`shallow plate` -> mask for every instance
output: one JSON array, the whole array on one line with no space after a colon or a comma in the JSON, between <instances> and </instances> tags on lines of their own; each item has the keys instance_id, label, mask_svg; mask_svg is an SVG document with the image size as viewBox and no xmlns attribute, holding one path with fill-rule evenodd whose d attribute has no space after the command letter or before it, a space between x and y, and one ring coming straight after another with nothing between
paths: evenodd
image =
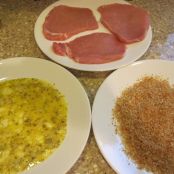
<instances>
[{"instance_id":1,"label":"shallow plate","mask_svg":"<svg viewBox=\"0 0 174 174\"><path fill-rule=\"evenodd\" d=\"M115 126L113 125L112 110L115 106L116 98L121 95L122 91L127 87L131 85L136 82L136 80L140 78L145 75L159 75L163 77L168 79L171 84L174 84L174 62L169 61L155 60L146 60L144 61L139 61L115 71L105 80L99 89L96 95L93 106L92 113L92 124L94 133L96 140L101 152L106 160L115 171L119 174L147 174L148 172L141 170L137 168L136 164L127 157L123 150L123 146L121 142L120 138L115 132Z\"/></svg>"},{"instance_id":2,"label":"shallow plate","mask_svg":"<svg viewBox=\"0 0 174 174\"><path fill-rule=\"evenodd\" d=\"M16 78L31 77L36 78L47 81L55 85L58 89L65 97L67 101L68 105L68 121L67 134L64 141L56 151L46 160L40 164L32 168L28 171L23 173L24 174L63 174L67 172L73 165L79 157L83 150L87 141L89 134L91 123L91 113L89 101L85 91L78 80L69 72L60 66L56 64L46 60L35 58L31 58L12 58L0 61L0 80L7 80Z\"/></svg>"},{"instance_id":3,"label":"shallow plate","mask_svg":"<svg viewBox=\"0 0 174 174\"><path fill-rule=\"evenodd\" d=\"M53 42L46 39L45 38L42 32L42 26L44 22L45 18L50 11L52 9L56 6L60 5L60 4L69 6L90 8L93 12L98 22L99 20L100 22L100 15L98 11L97 10L98 7L104 4L109 4L118 2L119 3L128 3L122 0L96 0L98 1L90 0L61 0L46 8L40 15L37 20L35 24L34 32L35 38L36 41L41 50L51 59L60 64L66 66L70 68L87 71L104 71L116 69L125 65L129 64L138 59L144 54L150 45L152 38L152 31L151 27L150 27L144 40L140 42L128 45L127 46L127 50L125 56L120 60L114 61L109 63L101 64L80 64L75 62L71 59L65 56L59 56L55 54L52 50L52 44ZM99 29L85 32L79 34L67 40L66 41L66 42L74 39L80 36L96 32L109 32L108 30L103 27L104 26L100 24L100 25Z\"/></svg>"}]
</instances>

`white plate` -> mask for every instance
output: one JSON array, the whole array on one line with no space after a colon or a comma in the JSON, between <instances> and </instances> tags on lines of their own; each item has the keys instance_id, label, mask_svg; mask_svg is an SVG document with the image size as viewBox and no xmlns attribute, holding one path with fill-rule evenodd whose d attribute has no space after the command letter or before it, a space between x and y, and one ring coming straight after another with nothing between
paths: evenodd
<instances>
[{"instance_id":1,"label":"white plate","mask_svg":"<svg viewBox=\"0 0 174 174\"><path fill-rule=\"evenodd\" d=\"M52 155L46 160L40 164L32 168L28 171L24 172L24 174L63 174L67 172L73 165L79 157L83 150L86 144L89 135L91 124L91 111L89 101L85 91L79 81L69 72L60 66L56 64L46 60L35 58L26 57L28 58L12 58L0 61L0 80L7 80L17 78L27 77L31 77L40 79L45 80L53 84L54 83L58 89L65 97L67 101L68 105L68 119L67 134L64 141Z\"/></svg>"},{"instance_id":2,"label":"white plate","mask_svg":"<svg viewBox=\"0 0 174 174\"><path fill-rule=\"evenodd\" d=\"M88 71L104 71L116 69L125 65L129 64L138 59L144 54L150 45L152 38L152 30L150 26L149 30L148 30L146 38L142 41L137 43L131 44L127 46L127 50L125 56L120 60L114 61L109 63L101 64L80 64L75 62L71 59L65 56L59 56L55 54L52 50L52 45L53 41L46 40L42 32L42 26L44 22L45 18L50 11L52 9L56 6L57 6L61 4L69 6L90 8L93 12L98 22L99 20L100 22L100 17L99 13L96 9L100 6L104 4L109 4L118 2L119 3L127 3L126 1L120 0L79 0L81 1L75 0L61 0L46 8L40 15L35 23L34 34L36 42L41 50L51 59L60 64L74 69ZM106 29L100 24L100 25L99 29L91 31L84 32L77 35L67 40L66 41L66 42L78 37L84 35L96 32L110 32Z\"/></svg>"},{"instance_id":3,"label":"white plate","mask_svg":"<svg viewBox=\"0 0 174 174\"><path fill-rule=\"evenodd\" d=\"M96 140L101 152L106 160L115 171L119 174L147 174L148 172L141 170L137 168L136 164L127 157L123 150L123 146L119 137L115 132L115 126L111 123L113 123L112 114L112 110L114 107L117 97L121 95L122 91L127 87L131 85L136 82L136 80L140 78L145 75L159 75L163 77L168 79L171 84L174 84L174 62L169 61L157 60L147 60L143 61L139 61L115 71L105 80L99 89L96 95L93 106L92 113L92 124L94 133Z\"/></svg>"}]
</instances>

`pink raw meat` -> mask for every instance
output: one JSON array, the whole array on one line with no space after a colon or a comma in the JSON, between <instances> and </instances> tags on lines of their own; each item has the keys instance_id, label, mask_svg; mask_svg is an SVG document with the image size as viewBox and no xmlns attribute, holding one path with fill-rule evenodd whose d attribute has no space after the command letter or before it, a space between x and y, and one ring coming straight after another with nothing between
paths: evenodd
<instances>
[{"instance_id":1,"label":"pink raw meat","mask_svg":"<svg viewBox=\"0 0 174 174\"><path fill-rule=\"evenodd\" d=\"M56 40L60 41L61 40L65 40L69 38L74 35L84 31L97 29L98 28L98 24L91 10L87 8L68 7L68 6L63 5L59 5L52 9L47 16L43 25L43 33L45 37L49 40Z\"/></svg>"},{"instance_id":2,"label":"pink raw meat","mask_svg":"<svg viewBox=\"0 0 174 174\"><path fill-rule=\"evenodd\" d=\"M53 51L57 54L63 56L67 56L71 58L76 62L83 64L101 64L114 61L122 58L124 55L126 48L125 44L119 41L113 34L105 33L95 33L80 37L68 43L58 43L54 42L53 45Z\"/></svg>"},{"instance_id":3,"label":"pink raw meat","mask_svg":"<svg viewBox=\"0 0 174 174\"><path fill-rule=\"evenodd\" d=\"M127 44L132 43L143 40L145 37L149 27L150 19L147 11L139 7L131 5L114 3L116 4L104 5L99 7L98 10L101 14L101 21L105 27L118 37L122 42L129 43Z\"/></svg>"}]
</instances>

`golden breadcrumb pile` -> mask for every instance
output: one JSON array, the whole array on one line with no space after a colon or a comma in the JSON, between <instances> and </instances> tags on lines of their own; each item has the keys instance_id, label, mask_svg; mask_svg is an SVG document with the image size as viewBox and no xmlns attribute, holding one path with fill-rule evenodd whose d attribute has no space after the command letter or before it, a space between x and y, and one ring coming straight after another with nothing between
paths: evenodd
<instances>
[{"instance_id":1,"label":"golden breadcrumb pile","mask_svg":"<svg viewBox=\"0 0 174 174\"><path fill-rule=\"evenodd\" d=\"M159 77L148 76L143 78L137 82L132 86L123 91L122 95L117 99L114 111L114 116L116 123L117 131L121 138L125 148L125 151L130 158L136 162L139 168L145 169L152 172L160 174L174 174L174 89L167 80L160 79Z\"/></svg>"}]
</instances>

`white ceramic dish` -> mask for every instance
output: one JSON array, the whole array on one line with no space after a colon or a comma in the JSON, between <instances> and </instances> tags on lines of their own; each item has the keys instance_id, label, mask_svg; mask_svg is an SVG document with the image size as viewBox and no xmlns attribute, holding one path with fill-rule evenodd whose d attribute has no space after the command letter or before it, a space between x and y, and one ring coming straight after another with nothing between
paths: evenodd
<instances>
[{"instance_id":1,"label":"white ceramic dish","mask_svg":"<svg viewBox=\"0 0 174 174\"><path fill-rule=\"evenodd\" d=\"M31 77L40 79L45 80L55 85L64 96L67 101L68 105L68 121L67 134L64 141L60 146L48 159L36 166L27 171L23 172L23 174L63 174L67 172L73 165L79 157L83 150L86 144L89 135L91 124L91 111L89 101L85 91L78 80L69 72L60 66L56 64L46 60L35 58L25 57L27 58L13 58L7 59L0 61L0 80L7 80L11 79L27 77Z\"/></svg>"},{"instance_id":2,"label":"white ceramic dish","mask_svg":"<svg viewBox=\"0 0 174 174\"><path fill-rule=\"evenodd\" d=\"M34 34L36 42L41 50L51 59L60 64L67 67L79 70L88 71L102 71L113 70L121 67L131 63L135 61L141 57L147 50L150 45L152 38L152 31L151 27L150 27L144 40L133 44L127 45L127 50L125 55L121 60L115 61L109 63L101 64L80 64L75 62L71 59L65 56L59 56L55 54L52 50L52 44L53 42L46 39L45 38L42 32L42 26L44 22L45 18L50 11L52 9L56 6L60 5L60 4L69 6L90 8L93 12L98 22L99 20L100 22L100 15L98 11L97 10L98 7L104 4L119 3L127 3L126 1L120 0L100 0L96 1L92 0L79 0L81 1L73 0L61 0L57 2L56 2L45 9L40 15L35 23ZM96 32L109 32L108 30L103 27L104 26L100 24L100 25L99 29L91 31L84 32L77 35L67 40L66 41L66 42L83 35Z\"/></svg>"},{"instance_id":3,"label":"white ceramic dish","mask_svg":"<svg viewBox=\"0 0 174 174\"><path fill-rule=\"evenodd\" d=\"M101 152L106 160L115 171L119 174L147 174L148 172L138 169L135 163L129 159L126 155L123 150L123 146L121 142L120 138L115 132L115 127L113 124L112 114L112 110L114 107L117 97L121 95L122 91L127 87L135 83L140 77L147 75L159 75L163 77L168 79L171 84L174 84L174 62L170 61L156 60L147 60L143 61L139 61L115 71L106 79L100 87L96 95L93 106L92 113L92 124L94 133L96 140Z\"/></svg>"}]
</instances>

